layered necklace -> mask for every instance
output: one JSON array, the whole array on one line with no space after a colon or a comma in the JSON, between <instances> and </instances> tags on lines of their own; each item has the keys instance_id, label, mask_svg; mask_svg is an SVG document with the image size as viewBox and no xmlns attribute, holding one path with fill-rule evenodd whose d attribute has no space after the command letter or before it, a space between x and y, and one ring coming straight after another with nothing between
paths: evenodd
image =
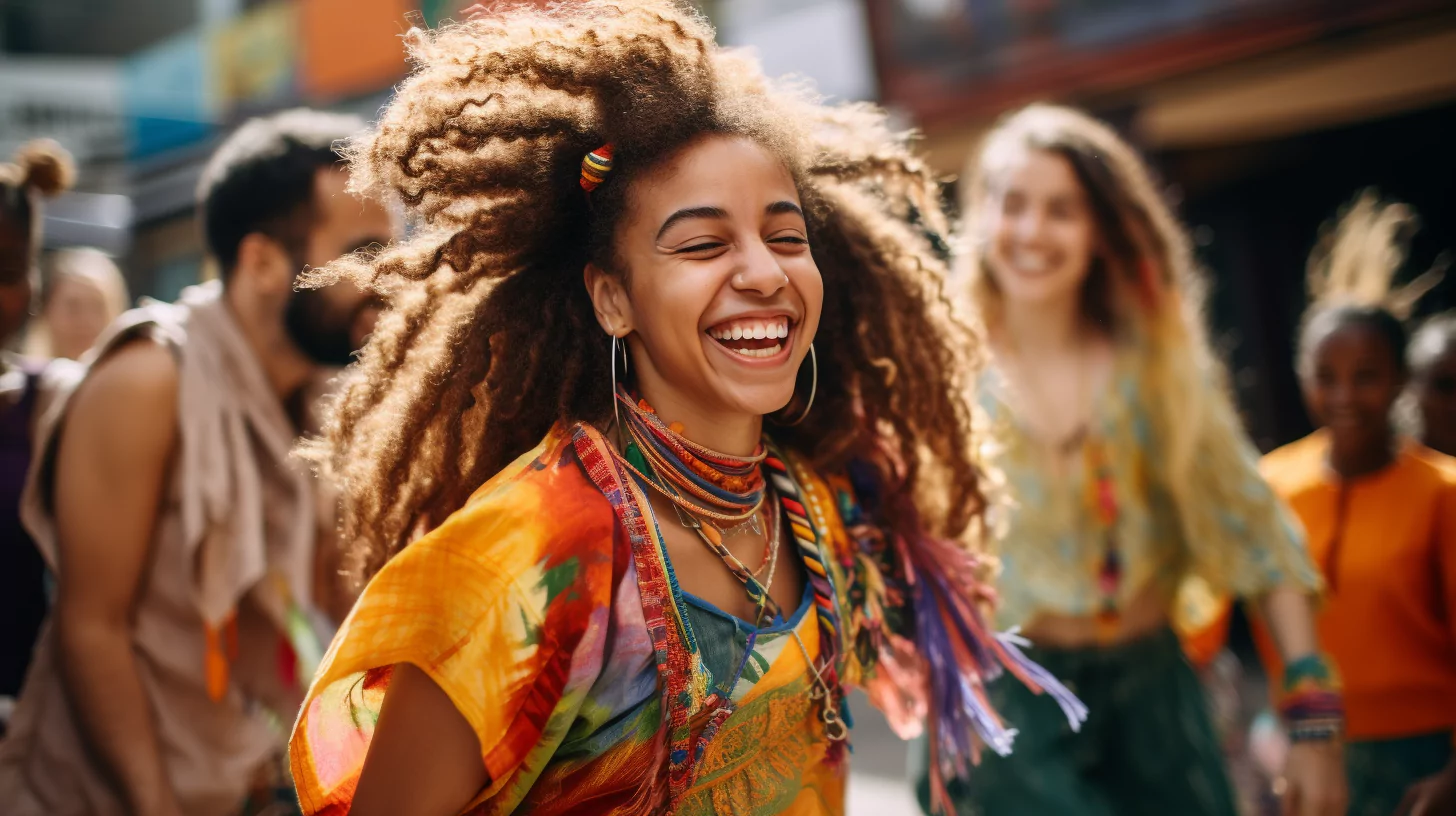
<instances>
[{"instance_id":1,"label":"layered necklace","mask_svg":"<svg viewBox=\"0 0 1456 816\"><path fill-rule=\"evenodd\" d=\"M743 585L755 607L758 625L778 618L782 610L769 594L776 567L781 536L778 499L770 494L761 468L769 452L760 442L752 456L740 457L716 452L687 440L674 428L667 425L645 401L635 401L625 389L619 388L616 397L621 405L626 446L620 460L633 475L671 501L683 526L693 531ZM764 557L757 570L751 570L725 545L725 539L746 530L758 535L765 531L758 518L765 505L769 509ZM767 569L768 573L763 582L757 577Z\"/></svg>"}]
</instances>

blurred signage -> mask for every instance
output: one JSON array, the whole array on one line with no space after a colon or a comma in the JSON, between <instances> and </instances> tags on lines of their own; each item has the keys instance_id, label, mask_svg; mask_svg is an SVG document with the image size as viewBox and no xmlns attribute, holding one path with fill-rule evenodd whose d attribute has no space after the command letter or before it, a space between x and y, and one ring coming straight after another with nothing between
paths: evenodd
<instances>
[{"instance_id":1,"label":"blurred signage","mask_svg":"<svg viewBox=\"0 0 1456 816\"><path fill-rule=\"evenodd\" d=\"M392 84L404 76L406 69L405 54L401 36L408 28L404 15L416 9L414 0L298 0L301 48L300 86L308 98L327 101L366 93Z\"/></svg>"},{"instance_id":2,"label":"blurred signage","mask_svg":"<svg viewBox=\"0 0 1456 816\"><path fill-rule=\"evenodd\" d=\"M983 116L1035 98L1134 85L1295 45L1350 28L1395 19L1440 7L1444 0L1385 0L1379 4L1353 0L863 0L871 21L884 101L906 108L923 123L949 118Z\"/></svg>"},{"instance_id":3,"label":"blurred signage","mask_svg":"<svg viewBox=\"0 0 1456 816\"><path fill-rule=\"evenodd\" d=\"M215 82L211 76L211 61L206 58L205 38L199 31L193 31L171 38L126 60L123 71L123 97L127 115L130 152L135 157L143 157L203 140L211 134L216 116Z\"/></svg>"},{"instance_id":4,"label":"blurred signage","mask_svg":"<svg viewBox=\"0 0 1456 816\"><path fill-rule=\"evenodd\" d=\"M275 0L233 20L216 30L212 37L213 75L217 84L216 95L221 109L245 113L277 107L292 102L296 95L296 79L299 60L298 6L290 0Z\"/></svg>"},{"instance_id":5,"label":"blurred signage","mask_svg":"<svg viewBox=\"0 0 1456 816\"><path fill-rule=\"evenodd\" d=\"M0 63L0 161L6 160L23 142L42 137L54 138L61 143L81 162L120 156L126 128L122 96L122 73L118 62L6 56Z\"/></svg>"},{"instance_id":6,"label":"blurred signage","mask_svg":"<svg viewBox=\"0 0 1456 816\"><path fill-rule=\"evenodd\" d=\"M755 52L769 77L796 75L811 79L820 93L842 100L872 99L877 95L864 9L859 0L731 0L714 6L721 41L728 45L746 47Z\"/></svg>"}]
</instances>

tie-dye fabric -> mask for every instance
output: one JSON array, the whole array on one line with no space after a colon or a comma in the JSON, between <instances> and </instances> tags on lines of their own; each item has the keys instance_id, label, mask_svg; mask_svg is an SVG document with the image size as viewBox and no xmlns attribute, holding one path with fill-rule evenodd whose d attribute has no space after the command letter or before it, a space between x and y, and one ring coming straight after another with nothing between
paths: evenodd
<instances>
[{"instance_id":1,"label":"tie-dye fabric","mask_svg":"<svg viewBox=\"0 0 1456 816\"><path fill-rule=\"evenodd\" d=\"M660 547L654 520L631 509L648 505L636 482L600 479L608 444L591 427L560 428L486 485L445 524L399 553L371 582L328 651L294 729L291 764L303 810L311 815L347 813L393 666L405 661L423 670L445 691L479 737L490 782L465 812L472 814L643 813L842 814L847 763L835 761L811 686L810 659L820 652L819 603L806 603L778 626L743 634L733 678L716 678L703 659L686 603ZM829 553L851 546L836 511L842 497L794 463L821 545ZM841 680L851 684L865 675L850 649L841 648ZM837 587L846 586L836 558L829 558ZM864 613L849 616L849 627L863 627Z\"/></svg>"}]
</instances>

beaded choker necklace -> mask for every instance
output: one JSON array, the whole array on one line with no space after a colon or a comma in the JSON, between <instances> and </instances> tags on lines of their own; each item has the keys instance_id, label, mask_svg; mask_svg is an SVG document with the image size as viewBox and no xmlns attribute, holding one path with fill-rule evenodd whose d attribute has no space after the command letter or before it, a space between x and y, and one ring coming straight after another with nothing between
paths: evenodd
<instances>
[{"instance_id":1,"label":"beaded choker necklace","mask_svg":"<svg viewBox=\"0 0 1456 816\"><path fill-rule=\"evenodd\" d=\"M765 498L765 480L760 468L768 453L761 443L751 457L737 457L713 451L692 442L665 424L645 401L634 401L624 389L619 387L616 399L627 409L623 413L623 430L627 437L625 462L638 478L651 485L675 504L686 525L696 529L701 521L710 524L719 537L730 536L743 527L761 533L757 518Z\"/></svg>"},{"instance_id":2,"label":"beaded choker necklace","mask_svg":"<svg viewBox=\"0 0 1456 816\"><path fill-rule=\"evenodd\" d=\"M761 442L752 457L737 457L715 452L687 440L673 427L668 427L644 400L633 403L625 391L619 389L617 399L626 407L624 429L628 441L619 459L637 478L673 502L681 524L694 532L711 552L718 556L732 575L743 584L756 609L755 624L775 619L783 613L769 594L777 552L778 524L770 517L763 566L771 567L764 582L727 548L725 538L744 529L760 535L758 515L768 495L761 467L769 454ZM779 511L776 502L768 501L771 515Z\"/></svg>"}]
</instances>

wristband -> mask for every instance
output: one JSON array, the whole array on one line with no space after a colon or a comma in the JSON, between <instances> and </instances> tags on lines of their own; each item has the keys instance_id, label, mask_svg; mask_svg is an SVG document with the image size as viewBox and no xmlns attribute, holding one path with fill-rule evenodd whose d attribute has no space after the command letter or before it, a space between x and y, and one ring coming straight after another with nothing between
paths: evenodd
<instances>
[{"instance_id":1,"label":"wristband","mask_svg":"<svg viewBox=\"0 0 1456 816\"><path fill-rule=\"evenodd\" d=\"M1279 707L1281 716L1285 723L1291 742L1326 742L1338 740L1344 733L1344 709L1340 683L1333 667L1323 655L1312 654L1290 662L1285 671L1283 692Z\"/></svg>"}]
</instances>

